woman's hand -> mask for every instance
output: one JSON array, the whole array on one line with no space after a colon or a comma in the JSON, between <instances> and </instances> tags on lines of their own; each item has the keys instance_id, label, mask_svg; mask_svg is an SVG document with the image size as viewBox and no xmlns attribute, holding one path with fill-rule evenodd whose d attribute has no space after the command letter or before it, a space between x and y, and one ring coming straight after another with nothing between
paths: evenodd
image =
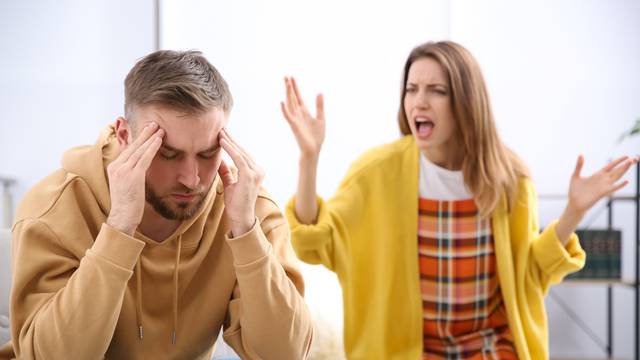
<instances>
[{"instance_id":1,"label":"woman's hand","mask_svg":"<svg viewBox=\"0 0 640 360\"><path fill-rule=\"evenodd\" d=\"M316 118L311 116L303 101L294 78L285 78L286 93L287 97L286 102L281 102L282 111L293 132L301 152L298 182L295 206L296 216L302 224L314 224L317 218L318 210L316 198L316 185L317 169L320 151L325 137L325 127L324 106L322 94L316 97Z\"/></svg>"},{"instance_id":2,"label":"woman's hand","mask_svg":"<svg viewBox=\"0 0 640 360\"><path fill-rule=\"evenodd\" d=\"M639 159L626 156L621 157L611 162L595 173L586 177L581 176L581 172L584 162L583 156L579 156L573 173L570 181L568 201L567 206L556 227L556 231L559 238L565 245L569 237L575 230L585 214L592 206L603 198L611 195L628 184L627 180L619 182L621 178L629 169L633 165L637 163Z\"/></svg>"},{"instance_id":3,"label":"woman's hand","mask_svg":"<svg viewBox=\"0 0 640 360\"><path fill-rule=\"evenodd\" d=\"M584 214L588 210L597 202L603 198L612 194L628 184L627 180L619 182L621 178L629 169L633 165L638 162L638 158L632 158L625 156L619 158L611 162L595 173L590 176L584 177L580 175L584 162L583 156L579 156L575 169L570 182L568 207L580 214Z\"/></svg>"},{"instance_id":4,"label":"woman's hand","mask_svg":"<svg viewBox=\"0 0 640 360\"><path fill-rule=\"evenodd\" d=\"M301 152L302 157L308 159L317 159L319 155L325 136L325 123L323 98L321 94L317 95L316 102L316 117L314 118L309 112L303 101L294 78L289 78L285 77L286 95L286 102L281 102L282 113L289 124L293 132Z\"/></svg>"}]
</instances>

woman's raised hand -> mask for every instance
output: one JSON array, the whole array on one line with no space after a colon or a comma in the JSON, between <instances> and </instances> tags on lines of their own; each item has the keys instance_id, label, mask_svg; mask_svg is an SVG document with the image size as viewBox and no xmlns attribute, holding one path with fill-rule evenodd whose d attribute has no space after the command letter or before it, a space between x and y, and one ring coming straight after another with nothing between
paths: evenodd
<instances>
[{"instance_id":1,"label":"woman's raised hand","mask_svg":"<svg viewBox=\"0 0 640 360\"><path fill-rule=\"evenodd\" d=\"M301 157L317 160L325 137L325 127L324 104L323 97L320 93L316 98L316 117L314 118L309 112L300 94L298 87L294 78L290 77L285 77L286 95L286 102L281 102L282 113L289 124L293 132L301 152Z\"/></svg>"}]
</instances>

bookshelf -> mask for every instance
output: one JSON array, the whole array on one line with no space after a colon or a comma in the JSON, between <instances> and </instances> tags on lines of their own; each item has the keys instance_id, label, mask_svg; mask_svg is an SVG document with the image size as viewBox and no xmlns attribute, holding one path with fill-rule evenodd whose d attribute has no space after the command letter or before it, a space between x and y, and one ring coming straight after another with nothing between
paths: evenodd
<instances>
[{"instance_id":1,"label":"bookshelf","mask_svg":"<svg viewBox=\"0 0 640 360\"><path fill-rule=\"evenodd\" d=\"M606 208L607 212L607 231L613 231L613 212L614 204L620 202L633 202L635 206L635 215L634 222L635 234L634 251L635 273L633 279L629 280L615 279L567 279L562 283L576 286L585 285L601 285L607 287L607 341L604 346L608 359L613 359L613 286L621 286L634 290L634 360L640 360L640 164L635 164L635 195L629 196L613 196L608 199ZM553 298L570 316L594 341L600 345L601 343L595 334L562 300L558 298ZM565 200L567 196L561 195L541 195L540 200Z\"/></svg>"}]
</instances>

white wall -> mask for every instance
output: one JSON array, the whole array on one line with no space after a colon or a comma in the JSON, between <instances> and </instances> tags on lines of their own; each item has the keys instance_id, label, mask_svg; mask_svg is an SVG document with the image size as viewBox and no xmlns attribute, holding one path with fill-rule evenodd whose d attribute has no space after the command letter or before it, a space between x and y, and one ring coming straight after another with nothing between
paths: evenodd
<instances>
[{"instance_id":1,"label":"white wall","mask_svg":"<svg viewBox=\"0 0 640 360\"><path fill-rule=\"evenodd\" d=\"M26 190L47 174L59 167L62 153L70 147L94 142L103 126L115 120L123 111L123 80L137 59L154 50L155 41L154 1L99 0L85 1L26 0L22 1L0 1L0 110L0 175L16 178L18 182L13 191L17 203Z\"/></svg>"}]
</instances>

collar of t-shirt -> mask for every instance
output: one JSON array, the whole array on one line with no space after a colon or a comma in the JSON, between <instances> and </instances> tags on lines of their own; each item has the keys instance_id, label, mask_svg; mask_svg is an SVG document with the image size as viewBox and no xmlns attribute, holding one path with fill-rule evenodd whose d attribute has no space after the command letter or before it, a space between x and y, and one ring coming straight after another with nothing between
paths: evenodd
<instances>
[{"instance_id":1,"label":"collar of t-shirt","mask_svg":"<svg viewBox=\"0 0 640 360\"><path fill-rule=\"evenodd\" d=\"M452 171L439 166L431 162L424 154L420 153L420 167L419 190L419 196L422 198L437 200L445 200L449 201L456 200L465 200L473 197L471 193L467 188L464 182L463 171Z\"/></svg>"}]
</instances>

